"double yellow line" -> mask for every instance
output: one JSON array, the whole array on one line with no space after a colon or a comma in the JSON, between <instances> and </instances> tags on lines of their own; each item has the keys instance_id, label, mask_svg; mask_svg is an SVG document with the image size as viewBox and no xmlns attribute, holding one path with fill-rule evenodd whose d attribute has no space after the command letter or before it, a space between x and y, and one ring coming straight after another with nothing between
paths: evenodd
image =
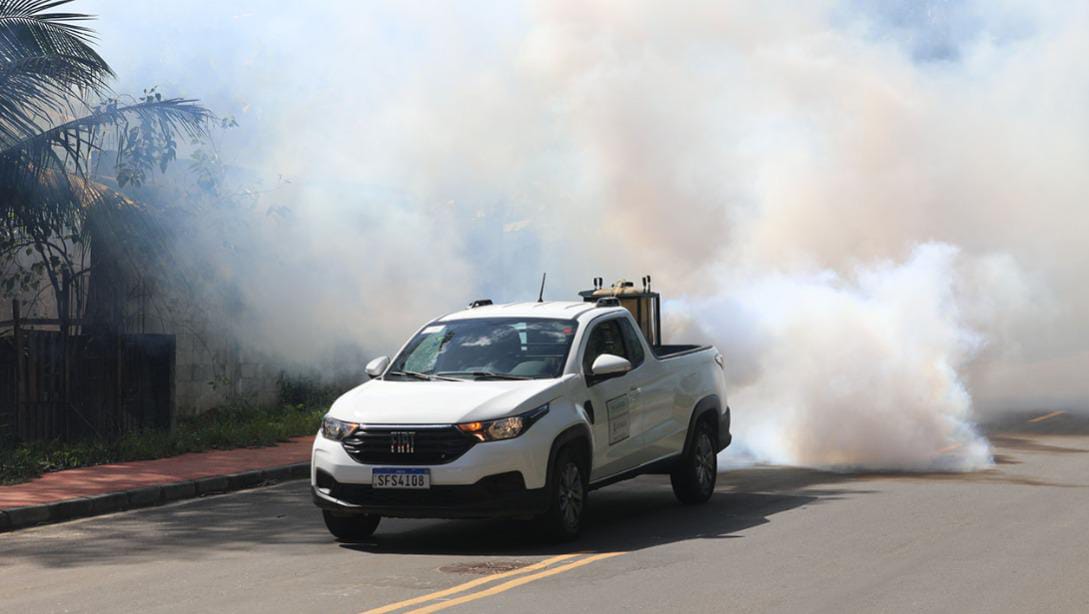
<instances>
[{"instance_id":1,"label":"double yellow line","mask_svg":"<svg viewBox=\"0 0 1089 614\"><path fill-rule=\"evenodd\" d=\"M483 577L446 589L410 599L393 603L364 612L363 614L382 614L422 604L429 604L410 611L416 614L422 614L434 612L505 592L514 588L548 577L556 575L605 559L621 555L624 552L608 552L588 556L557 566L552 566L583 555L577 553L555 556L533 564L513 570ZM445 598L510 577L514 578L483 590L448 599Z\"/></svg>"}]
</instances>

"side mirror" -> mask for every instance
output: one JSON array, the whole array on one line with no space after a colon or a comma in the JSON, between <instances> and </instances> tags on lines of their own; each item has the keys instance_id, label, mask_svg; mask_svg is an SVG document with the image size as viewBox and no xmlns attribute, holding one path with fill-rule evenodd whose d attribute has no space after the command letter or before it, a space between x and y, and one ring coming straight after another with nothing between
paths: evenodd
<instances>
[{"instance_id":1,"label":"side mirror","mask_svg":"<svg viewBox=\"0 0 1089 614\"><path fill-rule=\"evenodd\" d=\"M380 376L388 368L390 361L389 356L382 356L372 360L367 364L365 369L368 376L374 378Z\"/></svg>"},{"instance_id":2,"label":"side mirror","mask_svg":"<svg viewBox=\"0 0 1089 614\"><path fill-rule=\"evenodd\" d=\"M591 368L591 372L593 376L598 377L616 375L626 373L632 369L632 365L630 361L622 357L610 354L601 354L593 362Z\"/></svg>"}]
</instances>

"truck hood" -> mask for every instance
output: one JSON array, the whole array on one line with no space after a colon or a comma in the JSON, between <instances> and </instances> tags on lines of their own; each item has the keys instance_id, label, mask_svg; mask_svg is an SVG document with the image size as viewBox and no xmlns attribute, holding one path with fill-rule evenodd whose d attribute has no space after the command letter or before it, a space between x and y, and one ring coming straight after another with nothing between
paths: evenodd
<instances>
[{"instance_id":1,"label":"truck hood","mask_svg":"<svg viewBox=\"0 0 1089 614\"><path fill-rule=\"evenodd\" d=\"M558 379L511 381L397 381L371 380L347 392L335 401L329 413L332 418L367 424L447 424L499 418L524 412L555 399L576 376L569 375Z\"/></svg>"}]
</instances>

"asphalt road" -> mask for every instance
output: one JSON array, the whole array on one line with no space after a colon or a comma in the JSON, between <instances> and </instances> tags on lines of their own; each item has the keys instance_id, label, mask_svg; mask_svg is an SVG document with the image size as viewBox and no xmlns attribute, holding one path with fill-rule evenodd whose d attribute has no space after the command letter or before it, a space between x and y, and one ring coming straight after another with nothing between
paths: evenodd
<instances>
[{"instance_id":1,"label":"asphalt road","mask_svg":"<svg viewBox=\"0 0 1089 614\"><path fill-rule=\"evenodd\" d=\"M755 468L724 473L712 503L691 509L676 504L665 479L649 476L592 493L592 517L581 542L561 548L540 543L528 524L518 522L385 520L371 543L338 545L326 534L303 481L0 535L0 612L293 612L310 611L354 613L391 604L452 611L577 612L665 611L688 612L1089 612L1089 427L1061 417L1045 422L1006 425L992 437L999 463L990 471L968 475L846 475L787 468Z\"/></svg>"}]
</instances>

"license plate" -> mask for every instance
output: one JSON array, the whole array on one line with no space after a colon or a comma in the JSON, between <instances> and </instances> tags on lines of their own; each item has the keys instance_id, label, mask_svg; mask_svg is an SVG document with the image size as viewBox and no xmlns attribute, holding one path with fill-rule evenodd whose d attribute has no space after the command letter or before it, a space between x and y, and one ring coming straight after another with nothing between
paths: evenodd
<instances>
[{"instance_id":1,"label":"license plate","mask_svg":"<svg viewBox=\"0 0 1089 614\"><path fill-rule=\"evenodd\" d=\"M430 470L418 468L377 468L372 471L372 487L378 489L430 489Z\"/></svg>"}]
</instances>

